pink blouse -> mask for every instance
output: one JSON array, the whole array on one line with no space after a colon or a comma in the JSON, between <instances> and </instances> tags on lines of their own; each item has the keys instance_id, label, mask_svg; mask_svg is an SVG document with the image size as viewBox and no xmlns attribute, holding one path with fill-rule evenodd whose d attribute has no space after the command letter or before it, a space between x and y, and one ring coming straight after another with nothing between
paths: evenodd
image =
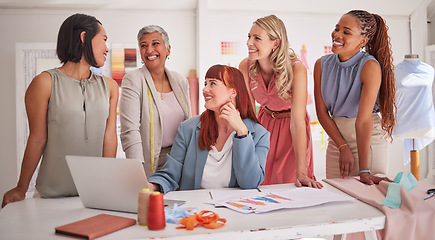
<instances>
[{"instance_id":1,"label":"pink blouse","mask_svg":"<svg viewBox=\"0 0 435 240\"><path fill-rule=\"evenodd\" d=\"M162 108L161 115L163 123L162 124L163 129L162 147L168 147L172 145L176 136L180 124L184 119L184 112L176 98L173 91L167 93L162 93L163 97L162 104Z\"/></svg>"},{"instance_id":2,"label":"pink blouse","mask_svg":"<svg viewBox=\"0 0 435 240\"><path fill-rule=\"evenodd\" d=\"M276 75L273 75L269 83L267 88L260 72L257 76L257 82L251 76L249 83L252 93L256 101L262 106L267 106L270 110L277 111L281 111L291 109L291 100L285 101L279 97L277 92L277 88L275 87L277 78ZM292 65L301 61L298 59L293 59ZM250 61L248 61L248 66L250 65Z\"/></svg>"}]
</instances>

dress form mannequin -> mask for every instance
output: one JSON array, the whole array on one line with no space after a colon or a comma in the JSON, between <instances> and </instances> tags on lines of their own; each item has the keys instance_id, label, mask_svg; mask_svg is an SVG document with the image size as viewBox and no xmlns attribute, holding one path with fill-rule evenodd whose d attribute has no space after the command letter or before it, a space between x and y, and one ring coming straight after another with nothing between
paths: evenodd
<instances>
[{"instance_id":1,"label":"dress form mannequin","mask_svg":"<svg viewBox=\"0 0 435 240\"><path fill-rule=\"evenodd\" d=\"M405 60L417 61L421 60L419 58L419 55L417 54L409 54L405 55Z\"/></svg>"},{"instance_id":2,"label":"dress form mannequin","mask_svg":"<svg viewBox=\"0 0 435 240\"><path fill-rule=\"evenodd\" d=\"M404 162L406 165L409 161L409 155L411 158L411 171L415 177L419 180L419 155L418 151L428 145L435 137L435 114L432 93L432 86L435 72L432 66L425 63L421 62L416 54L405 55L404 61L398 64L395 69L396 83L397 124L394 133L394 137L404 139Z\"/></svg>"}]
</instances>

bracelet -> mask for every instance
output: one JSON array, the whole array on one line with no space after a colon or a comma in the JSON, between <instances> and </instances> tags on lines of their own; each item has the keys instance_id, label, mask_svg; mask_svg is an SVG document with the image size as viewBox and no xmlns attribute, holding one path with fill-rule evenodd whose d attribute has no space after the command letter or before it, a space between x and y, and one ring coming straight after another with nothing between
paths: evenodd
<instances>
[{"instance_id":1,"label":"bracelet","mask_svg":"<svg viewBox=\"0 0 435 240\"><path fill-rule=\"evenodd\" d=\"M360 175L362 173L369 173L370 175L370 170L363 170L359 171L358 175Z\"/></svg>"},{"instance_id":2,"label":"bracelet","mask_svg":"<svg viewBox=\"0 0 435 240\"><path fill-rule=\"evenodd\" d=\"M342 147L349 145L346 143L341 145L337 148L340 149Z\"/></svg>"}]
</instances>

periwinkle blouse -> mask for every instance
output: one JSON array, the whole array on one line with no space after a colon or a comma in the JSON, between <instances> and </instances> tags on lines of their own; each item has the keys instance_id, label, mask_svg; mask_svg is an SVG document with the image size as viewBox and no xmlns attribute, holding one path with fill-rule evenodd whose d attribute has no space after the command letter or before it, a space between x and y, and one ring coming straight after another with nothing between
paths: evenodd
<instances>
[{"instance_id":1,"label":"periwinkle blouse","mask_svg":"<svg viewBox=\"0 0 435 240\"><path fill-rule=\"evenodd\" d=\"M377 61L373 56L366 52L359 52L347 61L341 62L337 54L329 54L321 57L321 94L324 102L329 112L332 116L352 118L356 118L358 113L360 99L362 86L360 78L361 76L361 72L365 63L370 60L373 60ZM377 99L372 113L379 112L378 99Z\"/></svg>"}]
</instances>

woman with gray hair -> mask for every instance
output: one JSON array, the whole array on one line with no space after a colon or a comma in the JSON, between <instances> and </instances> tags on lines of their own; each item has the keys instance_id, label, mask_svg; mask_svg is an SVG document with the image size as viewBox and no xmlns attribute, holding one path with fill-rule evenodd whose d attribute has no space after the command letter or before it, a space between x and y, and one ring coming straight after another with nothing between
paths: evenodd
<instances>
[{"instance_id":1,"label":"woman with gray hair","mask_svg":"<svg viewBox=\"0 0 435 240\"><path fill-rule=\"evenodd\" d=\"M122 146L127 158L134 158L143 160L146 174L150 176L163 165L166 154L170 151L173 142L177 133L177 129L181 122L191 117L188 82L187 78L176 72L168 70L165 66L166 61L171 53L168 34L162 27L154 25L148 25L139 30L137 37L141 58L144 65L140 68L133 71L125 75L122 81L122 91L119 105L120 111L121 135Z\"/></svg>"}]
</instances>

